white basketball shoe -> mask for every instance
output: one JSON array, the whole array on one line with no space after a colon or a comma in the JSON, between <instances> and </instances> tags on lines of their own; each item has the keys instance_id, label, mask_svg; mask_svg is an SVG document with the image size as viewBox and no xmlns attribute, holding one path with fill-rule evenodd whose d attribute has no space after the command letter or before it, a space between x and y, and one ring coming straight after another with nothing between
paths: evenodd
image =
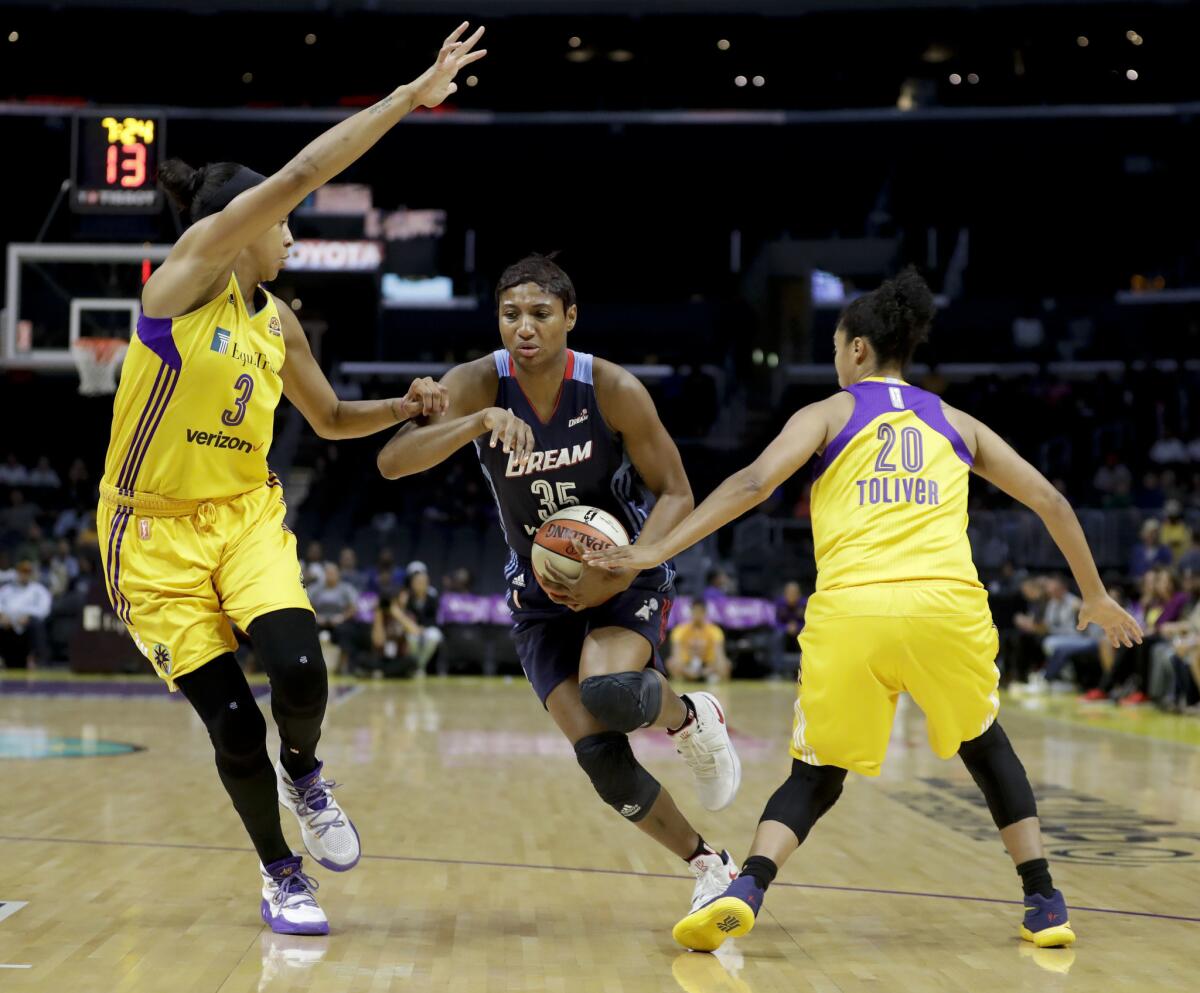
<instances>
[{"instance_id":1,"label":"white basketball shoe","mask_svg":"<svg viewBox=\"0 0 1200 993\"><path fill-rule=\"evenodd\" d=\"M331 791L339 785L322 777L323 763L319 763L313 772L293 782L278 761L276 768L279 803L294 814L299 824L306 849L319 864L333 871L347 871L356 865L361 855L360 839L353 824L334 798Z\"/></svg>"},{"instance_id":2,"label":"white basketball shoe","mask_svg":"<svg viewBox=\"0 0 1200 993\"><path fill-rule=\"evenodd\" d=\"M260 865L262 884L261 917L273 932L280 934L305 935L325 935L330 932L327 919L314 894L319 885L302 871L302 858L294 855L265 867Z\"/></svg>"},{"instance_id":3,"label":"white basketball shoe","mask_svg":"<svg viewBox=\"0 0 1200 993\"><path fill-rule=\"evenodd\" d=\"M715 852L710 849L690 861L688 865L696 879L691 902L691 912L695 912L702 906L722 895L739 873L738 867L727 851Z\"/></svg>"},{"instance_id":4,"label":"white basketball shoe","mask_svg":"<svg viewBox=\"0 0 1200 993\"><path fill-rule=\"evenodd\" d=\"M682 728L670 733L675 740L677 752L682 756L692 770L700 803L710 811L721 810L732 803L740 787L741 764L730 738L724 713L716 698L708 692L687 693L686 698L691 701L695 714Z\"/></svg>"}]
</instances>

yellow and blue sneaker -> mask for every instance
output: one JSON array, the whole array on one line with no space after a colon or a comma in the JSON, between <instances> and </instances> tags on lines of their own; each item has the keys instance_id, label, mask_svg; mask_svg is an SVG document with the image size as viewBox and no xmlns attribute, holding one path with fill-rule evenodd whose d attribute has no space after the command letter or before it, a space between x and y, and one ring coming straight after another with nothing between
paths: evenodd
<instances>
[{"instance_id":1,"label":"yellow and blue sneaker","mask_svg":"<svg viewBox=\"0 0 1200 993\"><path fill-rule=\"evenodd\" d=\"M1051 896L1047 898L1035 893L1025 896L1025 916L1020 928L1021 937L1041 948L1061 947L1070 945L1076 940L1076 936L1069 922L1067 908L1061 891L1055 889Z\"/></svg>"},{"instance_id":2,"label":"yellow and blue sneaker","mask_svg":"<svg viewBox=\"0 0 1200 993\"><path fill-rule=\"evenodd\" d=\"M754 877L743 875L735 880L719 895L692 912L676 924L672 933L675 940L684 947L697 951L714 951L727 939L747 934L754 927L756 916L762 905L764 894Z\"/></svg>"}]
</instances>

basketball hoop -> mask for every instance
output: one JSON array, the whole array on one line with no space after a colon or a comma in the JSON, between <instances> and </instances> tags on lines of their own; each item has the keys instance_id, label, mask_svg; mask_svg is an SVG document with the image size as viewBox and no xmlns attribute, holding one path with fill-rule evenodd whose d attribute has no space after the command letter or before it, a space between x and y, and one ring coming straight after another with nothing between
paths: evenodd
<instances>
[{"instance_id":1,"label":"basketball hoop","mask_svg":"<svg viewBox=\"0 0 1200 993\"><path fill-rule=\"evenodd\" d=\"M84 337L77 340L71 346L72 355L80 376L79 394L87 396L110 395L116 392L117 374L129 345L128 340L117 338Z\"/></svg>"}]
</instances>

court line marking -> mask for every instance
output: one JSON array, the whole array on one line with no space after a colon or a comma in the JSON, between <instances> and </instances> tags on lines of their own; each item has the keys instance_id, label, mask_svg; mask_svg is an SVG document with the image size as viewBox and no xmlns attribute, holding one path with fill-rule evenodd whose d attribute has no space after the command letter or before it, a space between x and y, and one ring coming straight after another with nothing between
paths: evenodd
<instances>
[{"instance_id":1,"label":"court line marking","mask_svg":"<svg viewBox=\"0 0 1200 993\"><path fill-rule=\"evenodd\" d=\"M32 964L12 964L0 963L0 969L32 969Z\"/></svg>"},{"instance_id":2,"label":"court line marking","mask_svg":"<svg viewBox=\"0 0 1200 993\"><path fill-rule=\"evenodd\" d=\"M4 900L0 902L0 921L1 921L14 914L27 905L29 901L14 901Z\"/></svg>"},{"instance_id":3,"label":"court line marking","mask_svg":"<svg viewBox=\"0 0 1200 993\"><path fill-rule=\"evenodd\" d=\"M690 876L593 867L582 867L412 856L363 854L363 859L408 863L415 863L602 874L640 878L691 880ZM784 882L774 882L775 887L964 901L1010 906L1023 905L1023 901L977 896L839 885ZM158 842L145 842L0 835L0 841L25 842L43 844L80 844L106 846L228 852L242 854L253 854L251 849L240 847ZM1107 908L1072 905L1071 910L1195 923L1200 923L1199 917Z\"/></svg>"}]
</instances>

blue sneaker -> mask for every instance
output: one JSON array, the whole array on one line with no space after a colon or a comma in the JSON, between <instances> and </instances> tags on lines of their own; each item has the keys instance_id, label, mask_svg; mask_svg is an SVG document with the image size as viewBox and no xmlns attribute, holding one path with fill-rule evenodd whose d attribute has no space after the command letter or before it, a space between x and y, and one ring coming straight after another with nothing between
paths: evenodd
<instances>
[{"instance_id":1,"label":"blue sneaker","mask_svg":"<svg viewBox=\"0 0 1200 993\"><path fill-rule=\"evenodd\" d=\"M764 893L753 876L740 876L721 894L680 920L673 929L673 937L681 946L697 951L714 951L728 938L739 937L750 932L754 926L757 914L762 905Z\"/></svg>"},{"instance_id":2,"label":"blue sneaker","mask_svg":"<svg viewBox=\"0 0 1200 993\"><path fill-rule=\"evenodd\" d=\"M1068 919L1068 913L1063 894L1056 889L1048 899L1038 894L1032 894L1025 897L1025 916L1020 928L1021 937L1041 948L1069 946L1077 939Z\"/></svg>"}]
</instances>

